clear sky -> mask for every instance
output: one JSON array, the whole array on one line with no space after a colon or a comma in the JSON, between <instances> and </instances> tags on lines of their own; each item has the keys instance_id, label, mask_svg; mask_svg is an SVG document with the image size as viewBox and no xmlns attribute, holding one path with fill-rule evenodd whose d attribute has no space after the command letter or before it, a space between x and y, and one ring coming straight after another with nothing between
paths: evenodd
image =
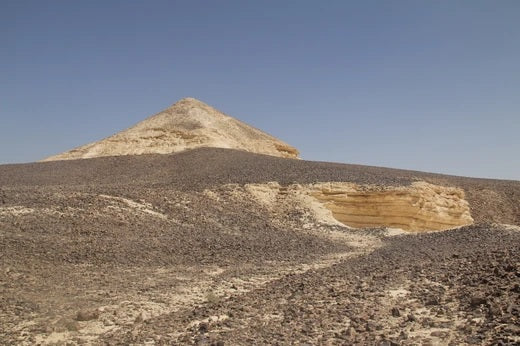
<instances>
[{"instance_id":1,"label":"clear sky","mask_svg":"<svg viewBox=\"0 0 520 346\"><path fill-rule=\"evenodd\" d=\"M276 136L297 147L305 159L375 165L471 176L520 179L520 0L414 1L265 1L150 1L0 0L0 163L34 161L110 135L127 127L187 96L198 98L224 112Z\"/></svg>"}]
</instances>

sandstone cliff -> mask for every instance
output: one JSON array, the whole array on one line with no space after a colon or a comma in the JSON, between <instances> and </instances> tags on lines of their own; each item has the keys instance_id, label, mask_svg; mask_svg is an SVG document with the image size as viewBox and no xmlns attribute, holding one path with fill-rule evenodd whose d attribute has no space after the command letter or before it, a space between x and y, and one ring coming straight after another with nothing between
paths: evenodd
<instances>
[{"instance_id":1,"label":"sandstone cliff","mask_svg":"<svg viewBox=\"0 0 520 346\"><path fill-rule=\"evenodd\" d=\"M469 203L465 199L464 191L460 188L439 186L423 182L415 182L411 186L403 187L362 186L349 183L329 183L315 184L312 195L323 203L332 213L335 218L346 225L358 228L369 227L390 227L413 231L436 230L445 230L472 224L473 220L470 213Z\"/></svg>"}]
</instances>

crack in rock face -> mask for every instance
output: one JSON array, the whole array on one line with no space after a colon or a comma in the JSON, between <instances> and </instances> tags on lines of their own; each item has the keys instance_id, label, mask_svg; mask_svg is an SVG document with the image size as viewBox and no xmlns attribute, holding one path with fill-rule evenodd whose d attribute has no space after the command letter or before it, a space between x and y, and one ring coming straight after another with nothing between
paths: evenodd
<instances>
[{"instance_id":1,"label":"crack in rock face","mask_svg":"<svg viewBox=\"0 0 520 346\"><path fill-rule=\"evenodd\" d=\"M464 191L459 188L439 186L423 182L415 182L411 186L401 187L362 186L349 183L318 183L312 185L310 194L324 204L332 213L337 220L348 226L357 228L370 227L384 227L399 228L410 231L445 230L472 224L473 220L470 213L469 205L465 198Z\"/></svg>"}]
</instances>

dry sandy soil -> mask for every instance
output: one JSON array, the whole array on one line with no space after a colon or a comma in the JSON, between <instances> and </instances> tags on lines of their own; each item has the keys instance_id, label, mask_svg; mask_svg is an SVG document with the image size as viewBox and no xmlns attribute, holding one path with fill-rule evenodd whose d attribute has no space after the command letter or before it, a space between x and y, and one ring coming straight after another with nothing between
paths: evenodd
<instances>
[{"instance_id":1,"label":"dry sandy soil","mask_svg":"<svg viewBox=\"0 0 520 346\"><path fill-rule=\"evenodd\" d=\"M210 345L296 344L456 345L463 344L516 344L520 342L520 182L466 178L382 168L293 160L223 149L197 149L176 154L127 156L0 166L0 344L187 344ZM302 192L301 186L323 182L348 182L363 185L406 187L420 181L463 189L475 224L447 231L414 233L384 228L351 229L337 222L328 210Z\"/></svg>"}]
</instances>

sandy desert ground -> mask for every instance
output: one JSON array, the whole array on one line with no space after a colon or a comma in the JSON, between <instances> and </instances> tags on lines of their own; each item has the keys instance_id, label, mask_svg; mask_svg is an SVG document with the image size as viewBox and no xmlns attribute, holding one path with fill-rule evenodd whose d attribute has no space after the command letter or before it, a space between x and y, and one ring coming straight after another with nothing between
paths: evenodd
<instances>
[{"instance_id":1,"label":"sandy desert ground","mask_svg":"<svg viewBox=\"0 0 520 346\"><path fill-rule=\"evenodd\" d=\"M7 345L61 344L230 345L290 344L327 345L355 344L404 345L519 344L520 334L520 182L457 177L402 170L287 159L232 150L203 148L170 155L139 155L0 166L0 343ZM444 231L413 232L381 227L351 228L337 222L330 210L306 192L310 185L330 182L405 189L419 182L462 190L474 224Z\"/></svg>"}]
</instances>

